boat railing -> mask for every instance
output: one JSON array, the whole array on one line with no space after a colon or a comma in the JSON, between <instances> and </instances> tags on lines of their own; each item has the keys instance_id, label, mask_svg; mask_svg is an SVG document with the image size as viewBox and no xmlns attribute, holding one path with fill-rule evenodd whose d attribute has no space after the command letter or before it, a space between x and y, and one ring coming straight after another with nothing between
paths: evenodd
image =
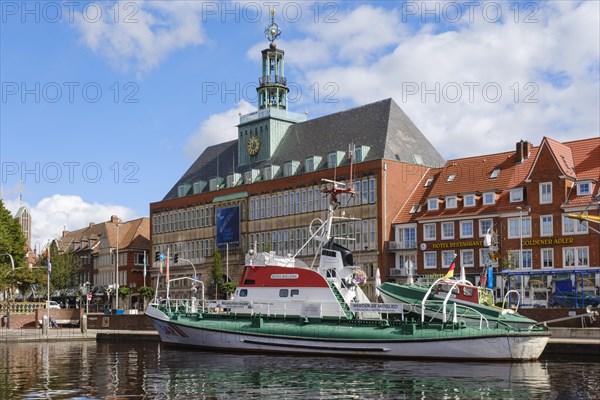
<instances>
[{"instance_id":1,"label":"boat railing","mask_svg":"<svg viewBox=\"0 0 600 400\"><path fill-rule=\"evenodd\" d=\"M321 302L307 303L304 301L295 302L272 300L267 301L235 300L218 300L209 302L207 305L208 310L226 311L235 315L240 314L248 315L261 314L267 316L282 316L286 318L290 316L300 316L315 317L332 316L341 319L347 319L344 311L337 303L329 302Z\"/></svg>"},{"instance_id":2,"label":"boat railing","mask_svg":"<svg viewBox=\"0 0 600 400\"><path fill-rule=\"evenodd\" d=\"M466 317L469 313L469 319L474 319L473 316L479 317L479 329L485 328L489 328L489 320L479 311L466 305L454 303L452 303L452 322L457 323L460 319ZM426 311L432 312L430 320L436 319L441 312L442 316L441 320L445 323L448 322L447 307L448 306L446 302L442 300L431 300L427 303L428 307L421 306L421 322L425 322ZM440 306L436 309L435 305L439 305Z\"/></svg>"},{"instance_id":3,"label":"boat railing","mask_svg":"<svg viewBox=\"0 0 600 400\"><path fill-rule=\"evenodd\" d=\"M444 322L446 319L446 305L448 301L454 292L457 285L462 284L470 284L470 282L465 280L460 280L448 281L446 277L441 277L434 281L434 283L430 286L423 299L421 303L422 309L425 309L426 303L429 299L429 297L434 289L438 287L438 283L443 282L447 282L450 287L444 299L443 306L444 304L443 310ZM424 322L424 317L422 314L422 322Z\"/></svg>"},{"instance_id":4,"label":"boat railing","mask_svg":"<svg viewBox=\"0 0 600 400\"><path fill-rule=\"evenodd\" d=\"M517 312L518 309L520 304L520 295L518 291L513 289L508 291L505 295L503 299L502 306L502 312L503 314L507 312L513 312L511 311ZM517 303L514 309L505 308L505 303L509 306L510 306L507 302L508 298L510 294L516 294L517 299Z\"/></svg>"}]
</instances>

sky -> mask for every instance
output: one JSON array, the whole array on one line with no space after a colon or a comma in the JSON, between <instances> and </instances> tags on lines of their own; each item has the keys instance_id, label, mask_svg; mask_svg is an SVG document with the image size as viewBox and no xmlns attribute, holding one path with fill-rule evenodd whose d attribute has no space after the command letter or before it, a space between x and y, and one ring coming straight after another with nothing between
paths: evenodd
<instances>
[{"instance_id":1,"label":"sky","mask_svg":"<svg viewBox=\"0 0 600 400\"><path fill-rule=\"evenodd\" d=\"M599 136L600 130L600 1L323 1L92 1L0 1L0 196L9 210L15 212L21 204L29 207L32 217L32 247L40 247L63 232L107 220L114 214L125 220L149 215L149 203L160 201L207 146L236 138L238 115L256 110L256 88L260 72L260 51L269 45L263 31L269 24L269 8L275 6L275 21L283 32L276 42L286 55L285 73L290 87L290 109L313 118L392 97L446 160L512 150L521 138L537 145L545 135L561 142Z\"/></svg>"}]
</instances>

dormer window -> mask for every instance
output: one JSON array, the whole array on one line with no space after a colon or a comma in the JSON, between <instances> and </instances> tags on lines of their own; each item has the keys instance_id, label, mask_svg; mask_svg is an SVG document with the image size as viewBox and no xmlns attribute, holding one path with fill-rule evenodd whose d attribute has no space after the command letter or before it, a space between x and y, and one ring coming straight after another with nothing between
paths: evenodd
<instances>
[{"instance_id":1,"label":"dormer window","mask_svg":"<svg viewBox=\"0 0 600 400\"><path fill-rule=\"evenodd\" d=\"M496 195L495 192L486 192L484 193L483 194L483 205L491 205L495 204Z\"/></svg>"},{"instance_id":2,"label":"dormer window","mask_svg":"<svg viewBox=\"0 0 600 400\"><path fill-rule=\"evenodd\" d=\"M579 196L583 196L590 195L592 191L592 186L591 182L587 181L585 182L579 182L577 185L577 195Z\"/></svg>"},{"instance_id":3,"label":"dormer window","mask_svg":"<svg viewBox=\"0 0 600 400\"><path fill-rule=\"evenodd\" d=\"M428 204L427 202L428 210L438 210L439 208L439 202L437 197L433 198L428 199Z\"/></svg>"},{"instance_id":4,"label":"dormer window","mask_svg":"<svg viewBox=\"0 0 600 400\"><path fill-rule=\"evenodd\" d=\"M469 195L465 195L463 199L463 206L466 207L472 207L476 205L476 199L474 194L467 194Z\"/></svg>"},{"instance_id":5,"label":"dormer window","mask_svg":"<svg viewBox=\"0 0 600 400\"><path fill-rule=\"evenodd\" d=\"M420 165L424 165L423 160L420 154L413 154L414 159L416 164Z\"/></svg>"},{"instance_id":6,"label":"dormer window","mask_svg":"<svg viewBox=\"0 0 600 400\"><path fill-rule=\"evenodd\" d=\"M448 209L452 209L457 208L457 197L455 196L449 196L445 198L446 204L446 208Z\"/></svg>"},{"instance_id":7,"label":"dormer window","mask_svg":"<svg viewBox=\"0 0 600 400\"><path fill-rule=\"evenodd\" d=\"M432 185L434 179L433 177L429 177L426 182L425 181L424 187L428 187Z\"/></svg>"},{"instance_id":8,"label":"dormer window","mask_svg":"<svg viewBox=\"0 0 600 400\"><path fill-rule=\"evenodd\" d=\"M312 157L310 157L305 159L305 171L307 172L311 172L315 170L314 165L314 158Z\"/></svg>"},{"instance_id":9,"label":"dormer window","mask_svg":"<svg viewBox=\"0 0 600 400\"><path fill-rule=\"evenodd\" d=\"M453 182L455 180L456 176L456 175L457 174L453 173L449 175L447 179L447 182Z\"/></svg>"},{"instance_id":10,"label":"dormer window","mask_svg":"<svg viewBox=\"0 0 600 400\"><path fill-rule=\"evenodd\" d=\"M500 173L500 168L497 168L493 170L490 176L490 179L494 179L498 178L498 177Z\"/></svg>"},{"instance_id":11,"label":"dormer window","mask_svg":"<svg viewBox=\"0 0 600 400\"><path fill-rule=\"evenodd\" d=\"M515 188L510 190L510 201L511 203L518 202L522 202L523 200L523 188Z\"/></svg>"},{"instance_id":12,"label":"dormer window","mask_svg":"<svg viewBox=\"0 0 600 400\"><path fill-rule=\"evenodd\" d=\"M337 152L333 152L328 154L328 168L333 168L337 166L338 164L338 159Z\"/></svg>"}]
</instances>

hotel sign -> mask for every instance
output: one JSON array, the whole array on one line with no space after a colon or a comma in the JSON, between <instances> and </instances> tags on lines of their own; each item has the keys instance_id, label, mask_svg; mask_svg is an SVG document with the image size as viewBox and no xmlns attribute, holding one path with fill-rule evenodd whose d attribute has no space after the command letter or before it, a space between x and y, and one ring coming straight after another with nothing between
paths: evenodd
<instances>
[{"instance_id":1,"label":"hotel sign","mask_svg":"<svg viewBox=\"0 0 600 400\"><path fill-rule=\"evenodd\" d=\"M523 246L536 246L549 245L574 244L574 237L558 237L556 238L534 239L523 240Z\"/></svg>"},{"instance_id":2,"label":"hotel sign","mask_svg":"<svg viewBox=\"0 0 600 400\"><path fill-rule=\"evenodd\" d=\"M471 240L469 241L446 242L433 243L431 247L434 249L448 249L452 248L475 247L483 247L483 240Z\"/></svg>"}]
</instances>

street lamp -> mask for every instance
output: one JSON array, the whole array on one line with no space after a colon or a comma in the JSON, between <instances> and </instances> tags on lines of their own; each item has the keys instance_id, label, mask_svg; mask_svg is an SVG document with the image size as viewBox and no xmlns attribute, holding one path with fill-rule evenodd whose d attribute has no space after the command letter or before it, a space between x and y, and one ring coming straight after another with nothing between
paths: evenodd
<instances>
[{"instance_id":1,"label":"street lamp","mask_svg":"<svg viewBox=\"0 0 600 400\"><path fill-rule=\"evenodd\" d=\"M7 253L1 253L0 256L7 256L9 257L11 262L13 272L15 269L15 267L14 260L11 254Z\"/></svg>"},{"instance_id":2,"label":"street lamp","mask_svg":"<svg viewBox=\"0 0 600 400\"><path fill-rule=\"evenodd\" d=\"M523 207L519 206L517 208L519 211L519 235L520 239L519 260L519 267L522 272L524 268L523 265L523 218ZM524 299L524 275L521 274L521 301L525 300ZM532 209L528 206L526 208L528 212Z\"/></svg>"}]
</instances>

